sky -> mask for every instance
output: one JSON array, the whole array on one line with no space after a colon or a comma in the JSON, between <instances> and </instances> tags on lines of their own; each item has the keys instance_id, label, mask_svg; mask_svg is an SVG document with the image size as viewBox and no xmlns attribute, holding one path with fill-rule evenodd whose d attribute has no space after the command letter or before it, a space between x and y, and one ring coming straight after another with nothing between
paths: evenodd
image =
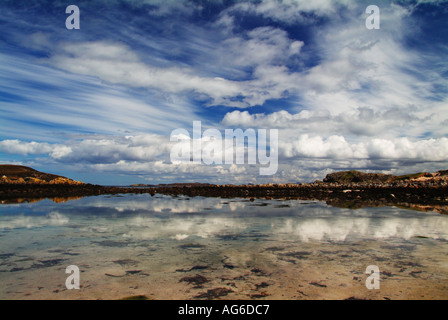
<instances>
[{"instance_id":1,"label":"sky","mask_svg":"<svg viewBox=\"0 0 448 320\"><path fill-rule=\"evenodd\" d=\"M34 1L0 0L0 163L18 164L90 183L109 185L125 185L139 183L203 182L221 184L311 182L335 171L348 170L397 174L448 169L448 1L417 0L413 1L289 0L242 1L220 0L144 0ZM172 161L171 153L177 142L169 140L176 129L185 129L191 136L182 135L183 143L194 144L193 121L201 121L202 130L212 129L223 134L226 129L278 130L276 153L278 168L273 175L260 175L262 163L248 164L194 163L190 161ZM66 22L73 12L65 13L69 4L79 7L79 29L67 29ZM379 29L366 28L374 13L365 11L370 4L379 8ZM257 147L248 142L244 146L247 154ZM202 146L213 143L201 137Z\"/></svg>"}]
</instances>

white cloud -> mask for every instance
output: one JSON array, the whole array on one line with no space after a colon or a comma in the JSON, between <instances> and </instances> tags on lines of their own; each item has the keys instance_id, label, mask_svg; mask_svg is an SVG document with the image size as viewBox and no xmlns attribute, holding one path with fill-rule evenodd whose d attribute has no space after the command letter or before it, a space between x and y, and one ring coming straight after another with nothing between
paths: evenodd
<instances>
[{"instance_id":1,"label":"white cloud","mask_svg":"<svg viewBox=\"0 0 448 320\"><path fill-rule=\"evenodd\" d=\"M133 87L154 88L171 93L191 92L206 96L213 100L212 104L226 104L226 99L244 94L238 82L231 81L217 77L203 77L196 74L192 68L176 66L165 68L161 68L144 63L132 50L123 44L100 41L87 43L67 44L62 45L59 52L51 57L48 61L51 65L70 72L86 75L95 76L107 82L125 85Z\"/></svg>"},{"instance_id":2,"label":"white cloud","mask_svg":"<svg viewBox=\"0 0 448 320\"><path fill-rule=\"evenodd\" d=\"M190 122L197 108L190 103L186 98L174 95L166 96L156 91L149 91L145 94L131 91L127 88L105 84L93 78L59 71L46 66L35 64L20 57L7 56L2 54L0 58L4 63L0 64L0 76L9 81L0 81L0 90L18 94L21 100L6 100L1 103L0 114L4 125L0 126L0 137L26 140L30 138L43 141L59 142L62 135L65 140L67 134L82 132L88 132L114 134L125 131L140 132L164 133Z\"/></svg>"},{"instance_id":3,"label":"white cloud","mask_svg":"<svg viewBox=\"0 0 448 320\"><path fill-rule=\"evenodd\" d=\"M279 150L279 172L273 176L259 177L259 165L242 164L216 165L195 164L190 162L171 163L169 156L173 143L163 136L153 135L125 136L127 137L107 136L90 137L83 140L71 140L63 144L54 144L14 141L0 141L0 151L13 154L31 152L46 153L56 165L70 164L73 170L85 171L98 173L111 172L118 174L140 175L154 182L170 180L175 181L213 181L213 183L246 183L310 181L323 178L331 169L363 168L383 171L399 167L398 172L405 173L413 169L420 171L437 171L448 165L448 138L430 139L413 141L407 138L382 139L376 138L351 143L344 136L336 135L325 137L307 134L294 134L294 130L280 131ZM247 146L245 152L251 151ZM230 153L229 149L221 151ZM203 141L205 145L212 143ZM190 139L183 142L190 143ZM400 166L405 163L405 167Z\"/></svg>"},{"instance_id":4,"label":"white cloud","mask_svg":"<svg viewBox=\"0 0 448 320\"><path fill-rule=\"evenodd\" d=\"M269 114L259 113L252 114L247 111L235 111L225 114L221 125L234 127L253 128L278 128L284 131L293 130L292 134L312 134L328 136L333 135L343 135L352 140L360 140L372 137L392 139L398 136L406 136L411 139L419 139L428 132L433 132L434 137L442 137L448 134L448 127L443 125L445 111L441 111L438 116L431 113L427 113L413 106L400 108L396 107L385 108L377 111L369 107L356 108L352 110L333 114L328 110L321 109L315 110L303 110L295 114L284 110L274 112Z\"/></svg>"},{"instance_id":5,"label":"white cloud","mask_svg":"<svg viewBox=\"0 0 448 320\"><path fill-rule=\"evenodd\" d=\"M446 163L448 158L448 138L432 139L412 141L407 138L397 138L390 140L377 138L357 143L350 143L342 136L331 136L325 139L319 136L310 136L306 133L296 138L291 137L281 141L279 145L280 154L287 158L299 157L312 158L343 159L347 160L354 159L372 159L395 160L421 162L436 162L441 161Z\"/></svg>"},{"instance_id":6,"label":"white cloud","mask_svg":"<svg viewBox=\"0 0 448 320\"><path fill-rule=\"evenodd\" d=\"M366 158L367 155L364 151L361 146L351 145L341 136L331 136L326 139L325 140L318 136L311 137L306 134L299 136L296 140L289 142L282 141L279 145L279 149L287 158L294 157L322 158L341 159L362 158Z\"/></svg>"},{"instance_id":7,"label":"white cloud","mask_svg":"<svg viewBox=\"0 0 448 320\"><path fill-rule=\"evenodd\" d=\"M241 11L259 15L265 18L269 18L282 23L294 24L298 22L309 22L318 17L327 16L337 16L339 7L340 8L352 9L357 6L355 1L343 0L316 0L312 1L304 0L284 0L280 1L274 0L266 0L258 2L243 2L239 3L225 11L222 15L230 15Z\"/></svg>"},{"instance_id":8,"label":"white cloud","mask_svg":"<svg viewBox=\"0 0 448 320\"><path fill-rule=\"evenodd\" d=\"M440 110L434 100L435 92L448 89L448 81L441 75L448 67L447 63L435 55L412 50L406 46L409 30L418 29L418 21L409 18L414 6L383 4L381 8L382 27L378 32L367 30L364 23L366 17L364 4L354 1L289 1L265 1L258 3L240 3L224 12L220 18L228 17L226 21L234 21L230 18L239 12L249 12L276 19L282 22L298 22L304 13L313 13L317 17L327 16L330 21L315 30L313 44L306 56L314 55L318 63L310 68L299 71L291 71L283 65L261 64L254 71L252 85L259 90L249 91L259 97L252 100L257 102L269 99L284 97L286 93L300 97L300 107L310 110L325 110L334 115L352 111L361 108L370 108L376 111L394 108L406 109L412 106L420 109L420 117L426 117ZM236 61L251 61L249 56L243 54L246 47L242 44L240 50L235 50L241 55ZM262 53L253 54L253 63L264 58ZM443 117L448 118L445 98ZM263 53L268 53L270 48L264 48ZM288 50L282 49L283 54L287 56ZM250 47L252 39L246 41ZM270 57L277 56L272 51Z\"/></svg>"},{"instance_id":9,"label":"white cloud","mask_svg":"<svg viewBox=\"0 0 448 320\"><path fill-rule=\"evenodd\" d=\"M0 141L0 151L6 153L12 154L29 155L47 154L53 152L54 148L50 144L46 143L30 142L24 142L16 139L14 140L6 140Z\"/></svg>"},{"instance_id":10,"label":"white cloud","mask_svg":"<svg viewBox=\"0 0 448 320\"><path fill-rule=\"evenodd\" d=\"M221 59L225 59L225 63L235 66L240 66L245 67L250 66L269 65L274 64L278 65L287 62L293 56L299 54L305 42L302 41L294 41L288 38L287 32L278 28L268 27L260 27L247 32L247 37L239 36L233 36L225 40L220 47L219 50L226 53Z\"/></svg>"},{"instance_id":11,"label":"white cloud","mask_svg":"<svg viewBox=\"0 0 448 320\"><path fill-rule=\"evenodd\" d=\"M286 64L293 66L297 64L304 42L299 40L290 39L286 31L272 27L261 27L238 34L230 33L226 35L220 30L213 28L209 31L194 26L185 26L186 32L199 33L205 39L189 36L180 44L172 40L155 38L149 43L156 53L138 52L118 41L101 41L66 43L55 43L49 53L50 57L41 61L60 69L76 74L93 76L111 84L117 84L137 88L155 89L168 94L185 94L195 99L205 101L207 105L214 106L220 105L244 108L263 104L269 99L282 98L287 90L295 90L297 79ZM166 55L180 49L184 51L194 53L189 64L179 61L159 57L161 49ZM249 66L252 70L242 71ZM216 38L222 40L217 43Z\"/></svg>"},{"instance_id":12,"label":"white cloud","mask_svg":"<svg viewBox=\"0 0 448 320\"><path fill-rule=\"evenodd\" d=\"M0 141L0 151L11 154L20 154L24 155L33 154L47 154L55 160L62 162L80 163L114 163L121 160L140 161L148 161L153 160L165 154L169 151L169 144L164 136L154 135L148 135L130 136L123 137L117 136L99 136L95 138L88 138L81 140L74 140L66 141L66 144L53 144L34 142L26 142L18 140L6 140Z\"/></svg>"}]
</instances>

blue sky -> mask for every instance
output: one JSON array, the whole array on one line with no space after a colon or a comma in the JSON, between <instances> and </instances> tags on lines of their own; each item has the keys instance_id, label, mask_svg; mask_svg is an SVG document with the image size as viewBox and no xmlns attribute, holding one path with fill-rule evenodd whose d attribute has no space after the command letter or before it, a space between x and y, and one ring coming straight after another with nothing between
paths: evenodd
<instances>
[{"instance_id":1,"label":"blue sky","mask_svg":"<svg viewBox=\"0 0 448 320\"><path fill-rule=\"evenodd\" d=\"M15 163L93 183L108 184L157 183L189 181L224 183L304 182L322 178L329 172L349 169L400 174L421 171L448 169L448 1L351 1L347 0L185 1L168 0L12 1L0 2L0 163ZM170 162L170 133L179 127L192 131L192 122L201 120L204 128L279 129L278 172L272 176L260 176L256 165L204 165ZM80 30L67 30L65 7L76 4L80 10ZM380 30L370 30L365 27L367 5L377 5L380 10Z\"/></svg>"}]
</instances>

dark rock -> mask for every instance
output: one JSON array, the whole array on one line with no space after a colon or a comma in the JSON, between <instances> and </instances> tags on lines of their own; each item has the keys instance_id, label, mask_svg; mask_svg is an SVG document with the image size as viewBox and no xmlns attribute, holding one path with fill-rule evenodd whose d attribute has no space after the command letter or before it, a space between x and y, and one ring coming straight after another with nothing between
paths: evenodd
<instances>
[{"instance_id":1,"label":"dark rock","mask_svg":"<svg viewBox=\"0 0 448 320\"><path fill-rule=\"evenodd\" d=\"M186 244L183 244L179 246L179 248L184 249L191 249L204 248L205 246L205 245L190 243Z\"/></svg>"},{"instance_id":2,"label":"dark rock","mask_svg":"<svg viewBox=\"0 0 448 320\"><path fill-rule=\"evenodd\" d=\"M194 266L188 269L177 269L176 272L188 272L196 270L202 270L210 268L210 266L209 266L198 265Z\"/></svg>"},{"instance_id":3,"label":"dark rock","mask_svg":"<svg viewBox=\"0 0 448 320\"><path fill-rule=\"evenodd\" d=\"M194 276L187 276L180 279L179 282L186 282L194 285L194 288L202 288L203 284L204 284L211 281L205 277L201 275L198 274Z\"/></svg>"},{"instance_id":4,"label":"dark rock","mask_svg":"<svg viewBox=\"0 0 448 320\"><path fill-rule=\"evenodd\" d=\"M39 263L35 263L30 267L35 269L42 268L52 267L58 265L62 262L66 260L67 259L51 259L47 260L38 260Z\"/></svg>"},{"instance_id":5,"label":"dark rock","mask_svg":"<svg viewBox=\"0 0 448 320\"><path fill-rule=\"evenodd\" d=\"M195 298L202 299L204 298L209 300L214 299L225 296L229 295L228 294L233 292L233 290L226 288L215 288L213 289L208 289L206 293L202 293L196 296L195 297Z\"/></svg>"},{"instance_id":6,"label":"dark rock","mask_svg":"<svg viewBox=\"0 0 448 320\"><path fill-rule=\"evenodd\" d=\"M262 292L258 293L250 294L249 296L254 299L261 298L263 298L269 296L269 294L265 292Z\"/></svg>"},{"instance_id":7,"label":"dark rock","mask_svg":"<svg viewBox=\"0 0 448 320\"><path fill-rule=\"evenodd\" d=\"M144 295L138 295L134 296L131 296L125 297L119 300L149 300L151 299Z\"/></svg>"},{"instance_id":8,"label":"dark rock","mask_svg":"<svg viewBox=\"0 0 448 320\"><path fill-rule=\"evenodd\" d=\"M375 183L379 183L386 182L390 180L395 176L391 175L382 174L374 173L365 173L354 170L346 171L329 174L324 178L323 182L330 183L357 183L362 182Z\"/></svg>"},{"instance_id":9,"label":"dark rock","mask_svg":"<svg viewBox=\"0 0 448 320\"><path fill-rule=\"evenodd\" d=\"M121 266L134 266L138 264L140 262L135 260L129 259L122 259L113 261L115 263L120 265Z\"/></svg>"},{"instance_id":10,"label":"dark rock","mask_svg":"<svg viewBox=\"0 0 448 320\"><path fill-rule=\"evenodd\" d=\"M255 284L256 290L257 290L261 288L265 288L271 285L265 282L261 282L260 284Z\"/></svg>"},{"instance_id":11,"label":"dark rock","mask_svg":"<svg viewBox=\"0 0 448 320\"><path fill-rule=\"evenodd\" d=\"M328 287L326 285L315 282L310 282L310 286L311 285L318 287L324 288Z\"/></svg>"}]
</instances>

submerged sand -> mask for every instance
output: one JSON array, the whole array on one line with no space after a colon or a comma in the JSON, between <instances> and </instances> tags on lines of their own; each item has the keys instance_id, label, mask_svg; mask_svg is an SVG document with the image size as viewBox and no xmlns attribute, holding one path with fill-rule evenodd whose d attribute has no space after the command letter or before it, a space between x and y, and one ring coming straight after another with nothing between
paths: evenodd
<instances>
[{"instance_id":1,"label":"submerged sand","mask_svg":"<svg viewBox=\"0 0 448 320\"><path fill-rule=\"evenodd\" d=\"M74 202L41 205L41 210L54 210L43 216L22 213L28 210L37 210L36 204L12 208L19 213L0 216L0 299L117 299L140 296L150 299L223 299L252 300L276 299L287 300L310 299L448 299L448 217L432 213L415 212L397 208L374 208L357 211L330 207L319 202L282 202L270 201L248 202L244 200L202 199L161 197L148 206L148 199L130 196L122 198L92 198L80 203ZM80 270L81 290L67 290L65 268L69 265L77 265ZM370 265L377 265L380 271L380 289L367 290L365 269Z\"/></svg>"}]
</instances>

